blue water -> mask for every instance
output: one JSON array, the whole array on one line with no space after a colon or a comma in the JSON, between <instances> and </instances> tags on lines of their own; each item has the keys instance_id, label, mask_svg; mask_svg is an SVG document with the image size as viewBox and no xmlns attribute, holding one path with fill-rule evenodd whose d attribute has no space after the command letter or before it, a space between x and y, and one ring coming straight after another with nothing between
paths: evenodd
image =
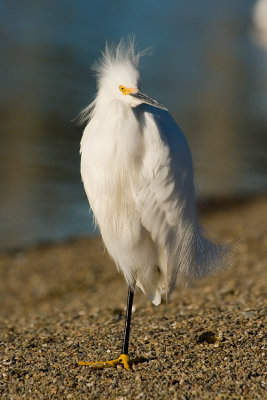
<instances>
[{"instance_id":1,"label":"blue water","mask_svg":"<svg viewBox=\"0 0 267 400\"><path fill-rule=\"evenodd\" d=\"M266 191L267 187L267 111L267 48L257 41L257 28L252 17L256 1L241 0L220 2L212 0L170 1L151 0L97 1L20 0L0 1L0 176L2 189L0 196L0 248L5 249L46 240L62 239L92 232L92 220L79 175L79 145L82 129L73 122L79 111L92 100L95 92L95 79L90 67L108 40L116 40L134 33L139 49L152 47L154 54L141 60L142 90L167 106L186 134L193 153L198 197L231 196Z\"/></svg>"}]
</instances>

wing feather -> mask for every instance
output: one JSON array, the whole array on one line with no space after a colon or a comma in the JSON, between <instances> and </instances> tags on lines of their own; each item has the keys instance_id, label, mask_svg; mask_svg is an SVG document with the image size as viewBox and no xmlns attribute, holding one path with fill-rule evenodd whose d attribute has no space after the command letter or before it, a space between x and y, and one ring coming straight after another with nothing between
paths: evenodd
<instances>
[{"instance_id":1,"label":"wing feather","mask_svg":"<svg viewBox=\"0 0 267 400\"><path fill-rule=\"evenodd\" d=\"M190 149L182 132L168 113L164 111L152 109L146 106L146 111L143 116L144 120L144 140L147 151L144 157L141 172L141 183L136 194L136 206L141 218L142 224L150 234L158 254L159 266L165 282L167 295L171 292L179 281L187 282L193 277L200 277L205 275L220 266L226 248L211 242L203 235L196 216L192 161Z\"/></svg>"}]
</instances>

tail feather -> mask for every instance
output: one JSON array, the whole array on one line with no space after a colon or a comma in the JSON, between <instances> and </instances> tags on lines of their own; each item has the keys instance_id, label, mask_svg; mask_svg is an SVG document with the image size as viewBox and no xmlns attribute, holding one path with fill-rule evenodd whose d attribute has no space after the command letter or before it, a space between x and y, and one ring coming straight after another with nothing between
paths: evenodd
<instances>
[{"instance_id":1,"label":"tail feather","mask_svg":"<svg viewBox=\"0 0 267 400\"><path fill-rule=\"evenodd\" d=\"M168 261L168 276L170 277L167 291L169 295L178 284L182 284L189 285L193 280L202 278L219 270L227 268L231 265L232 256L236 247L228 244L220 244L210 240L203 232L200 226L197 224L194 226L188 227L184 232L183 238L176 239L176 243L168 249L169 260Z\"/></svg>"}]
</instances>

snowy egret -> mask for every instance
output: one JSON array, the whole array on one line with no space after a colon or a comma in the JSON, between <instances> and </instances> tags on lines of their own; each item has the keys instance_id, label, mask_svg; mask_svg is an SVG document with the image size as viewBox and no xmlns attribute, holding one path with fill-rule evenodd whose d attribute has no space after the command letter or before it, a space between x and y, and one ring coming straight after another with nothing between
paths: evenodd
<instances>
[{"instance_id":1,"label":"snowy egret","mask_svg":"<svg viewBox=\"0 0 267 400\"><path fill-rule=\"evenodd\" d=\"M91 365L97 368L122 365L129 370L131 363L128 354L128 349L132 306L135 284L156 305L160 304L162 295L168 297L178 283L187 283L193 278L200 278L221 267L227 246L213 243L203 235L196 213L191 152L184 135L164 106L141 92L138 65L141 53L136 52L133 42L122 42L116 47L107 46L95 68L97 73L98 91L95 99L82 113L82 118L88 122L81 141L81 174L87 196L106 247L119 269L123 273L128 285L128 300L123 347L121 356L114 360L105 362L86 362L80 361L78 365Z\"/></svg>"}]
</instances>

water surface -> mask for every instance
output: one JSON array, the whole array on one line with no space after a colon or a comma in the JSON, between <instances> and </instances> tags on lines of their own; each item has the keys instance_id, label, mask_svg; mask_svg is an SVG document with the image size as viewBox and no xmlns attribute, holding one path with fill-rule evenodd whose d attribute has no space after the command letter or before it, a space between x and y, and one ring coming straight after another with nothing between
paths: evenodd
<instances>
[{"instance_id":1,"label":"water surface","mask_svg":"<svg viewBox=\"0 0 267 400\"><path fill-rule=\"evenodd\" d=\"M141 60L142 90L167 106L186 134L192 150L195 167L197 193L199 197L230 196L267 191L266 131L267 123L267 50L257 38L257 26L253 19L253 12L256 2L247 0L216 2L209 0L200 4L198 0L188 1L103 1L14 1L0 1L0 122L1 126L0 145L1 168L0 175L2 188L0 198L0 249L89 233L93 231L92 222L79 174L79 145L82 129L73 122L79 111L92 100L95 92L95 79L90 67L107 40L117 40L134 33L139 49L152 46L154 55Z\"/></svg>"}]
</instances>

